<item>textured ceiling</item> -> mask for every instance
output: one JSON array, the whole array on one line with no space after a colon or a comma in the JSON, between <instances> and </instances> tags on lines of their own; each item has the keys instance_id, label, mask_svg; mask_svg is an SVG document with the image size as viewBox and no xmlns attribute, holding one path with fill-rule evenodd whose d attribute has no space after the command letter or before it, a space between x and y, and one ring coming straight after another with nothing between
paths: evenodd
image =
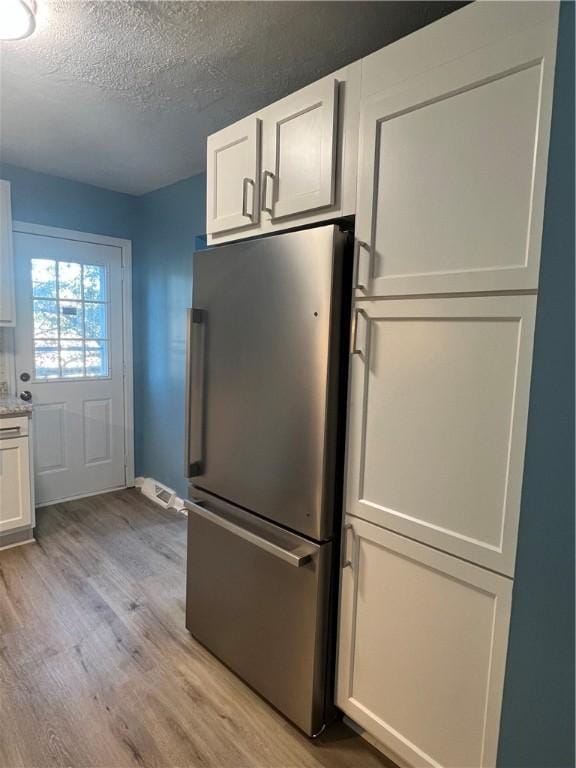
<instances>
[{"instance_id":1,"label":"textured ceiling","mask_svg":"<svg viewBox=\"0 0 576 768\"><path fill-rule=\"evenodd\" d=\"M443 2L135 2L129 0L40 0L37 32L28 40L0 43L0 159L16 165L125 192L140 194L200 172L205 166L205 136L352 61L432 21L461 4Z\"/></svg>"}]
</instances>

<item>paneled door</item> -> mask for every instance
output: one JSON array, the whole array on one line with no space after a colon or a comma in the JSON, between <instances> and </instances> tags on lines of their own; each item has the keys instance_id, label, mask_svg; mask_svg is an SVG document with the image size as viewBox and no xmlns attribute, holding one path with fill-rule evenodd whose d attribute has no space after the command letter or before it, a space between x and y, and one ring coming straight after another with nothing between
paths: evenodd
<instances>
[{"instance_id":1,"label":"paneled door","mask_svg":"<svg viewBox=\"0 0 576 768\"><path fill-rule=\"evenodd\" d=\"M208 137L207 146L207 233L211 234L247 228L258 223L260 210L259 197L260 143L261 121L254 117L248 117Z\"/></svg>"},{"instance_id":2,"label":"paneled door","mask_svg":"<svg viewBox=\"0 0 576 768\"><path fill-rule=\"evenodd\" d=\"M557 5L548 3L547 21L482 48L471 27L468 31L470 53L416 75L367 99L362 106L360 135L361 159L359 171L357 233L359 243L358 296L376 296L537 289L538 281L554 71L557 18ZM506 34L496 26L493 31L494 38Z\"/></svg>"},{"instance_id":3,"label":"paneled door","mask_svg":"<svg viewBox=\"0 0 576 768\"><path fill-rule=\"evenodd\" d=\"M398 764L434 768L484 768L494 765L496 760L512 586L511 580L353 517L345 518L344 541L345 566L342 572L336 702L343 711L385 745Z\"/></svg>"},{"instance_id":4,"label":"paneled door","mask_svg":"<svg viewBox=\"0 0 576 768\"><path fill-rule=\"evenodd\" d=\"M283 99L268 108L264 117L263 128L262 211L273 219L299 214L309 210L332 205L334 201L336 174L336 149L338 80L329 76Z\"/></svg>"},{"instance_id":5,"label":"paneled door","mask_svg":"<svg viewBox=\"0 0 576 768\"><path fill-rule=\"evenodd\" d=\"M371 300L356 303L350 390L346 506L348 512L396 532L507 575L513 575L521 493L536 299L535 295Z\"/></svg>"},{"instance_id":6,"label":"paneled door","mask_svg":"<svg viewBox=\"0 0 576 768\"><path fill-rule=\"evenodd\" d=\"M31 399L34 406L33 418L36 500L37 505L126 486L122 267L121 247L21 232L14 233L17 312L16 339L16 364L17 392L22 399Z\"/></svg>"}]
</instances>

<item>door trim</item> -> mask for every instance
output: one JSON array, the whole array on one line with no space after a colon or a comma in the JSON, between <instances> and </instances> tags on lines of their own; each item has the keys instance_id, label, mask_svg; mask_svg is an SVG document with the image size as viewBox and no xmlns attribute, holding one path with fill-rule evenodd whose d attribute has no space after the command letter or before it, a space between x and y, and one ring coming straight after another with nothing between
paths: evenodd
<instances>
[{"instance_id":1,"label":"door trim","mask_svg":"<svg viewBox=\"0 0 576 768\"><path fill-rule=\"evenodd\" d=\"M20 221L13 221L12 228L13 233L21 233L116 247L121 250L123 350L123 377L125 452L125 487L133 487L135 478L134 457L133 366L132 295L132 240ZM14 393L16 390L16 373L13 365L9 373Z\"/></svg>"}]
</instances>

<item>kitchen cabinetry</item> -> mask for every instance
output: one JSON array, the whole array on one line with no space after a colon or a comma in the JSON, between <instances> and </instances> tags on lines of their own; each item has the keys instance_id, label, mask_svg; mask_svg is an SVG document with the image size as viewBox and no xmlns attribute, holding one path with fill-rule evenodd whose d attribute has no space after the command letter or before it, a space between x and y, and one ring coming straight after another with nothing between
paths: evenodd
<instances>
[{"instance_id":1,"label":"kitchen cabinetry","mask_svg":"<svg viewBox=\"0 0 576 768\"><path fill-rule=\"evenodd\" d=\"M356 175L361 63L357 62L294 93L251 116L209 137L208 143L207 196L207 223L208 243L212 245L232 240L260 235L354 214L356 207Z\"/></svg>"},{"instance_id":2,"label":"kitchen cabinetry","mask_svg":"<svg viewBox=\"0 0 576 768\"><path fill-rule=\"evenodd\" d=\"M558 7L554 3L475 3L363 60L357 218L357 259L350 387L337 688L337 705L399 762L410 766L490 767L496 760L522 484L553 85Z\"/></svg>"},{"instance_id":3,"label":"kitchen cabinetry","mask_svg":"<svg viewBox=\"0 0 576 768\"><path fill-rule=\"evenodd\" d=\"M216 233L233 229L238 230L258 223L260 208L259 194L260 164L260 135L261 121L255 117L248 117L208 138L207 147L207 232Z\"/></svg>"},{"instance_id":4,"label":"kitchen cabinetry","mask_svg":"<svg viewBox=\"0 0 576 768\"><path fill-rule=\"evenodd\" d=\"M344 554L349 563L342 571L340 637L336 703L356 722L384 744L394 759L408 765L465 767L494 765L496 758L500 702L503 684L512 584L510 580L363 521L348 516L345 527Z\"/></svg>"},{"instance_id":5,"label":"kitchen cabinetry","mask_svg":"<svg viewBox=\"0 0 576 768\"><path fill-rule=\"evenodd\" d=\"M338 80L328 77L282 100L268 109L264 118L263 209L274 220L282 217L301 214L310 210L333 205L335 192Z\"/></svg>"},{"instance_id":6,"label":"kitchen cabinetry","mask_svg":"<svg viewBox=\"0 0 576 768\"><path fill-rule=\"evenodd\" d=\"M522 480L536 299L533 295L375 300L356 303L356 329L351 373L346 506L347 512L509 576L513 576Z\"/></svg>"},{"instance_id":7,"label":"kitchen cabinetry","mask_svg":"<svg viewBox=\"0 0 576 768\"><path fill-rule=\"evenodd\" d=\"M257 113L262 131L259 216L234 229L208 229L210 244L355 214L356 256L346 470L344 542L337 679L337 705L396 759L410 766L486 767L495 765L520 507L555 66L558 8L555 2L474 3Z\"/></svg>"},{"instance_id":8,"label":"kitchen cabinetry","mask_svg":"<svg viewBox=\"0 0 576 768\"><path fill-rule=\"evenodd\" d=\"M13 326L15 322L15 310L14 287L12 228L10 184L8 181L0 179L0 326Z\"/></svg>"},{"instance_id":9,"label":"kitchen cabinetry","mask_svg":"<svg viewBox=\"0 0 576 768\"><path fill-rule=\"evenodd\" d=\"M2 547L4 535L33 525L33 520L31 482L31 468L28 429L29 420L27 416L7 417L0 417L0 547Z\"/></svg>"},{"instance_id":10,"label":"kitchen cabinetry","mask_svg":"<svg viewBox=\"0 0 576 768\"><path fill-rule=\"evenodd\" d=\"M390 82L384 75L381 90L362 101L360 138L361 160L359 164L357 238L364 244L359 250L359 296L537 289L553 87L557 18L555 4L536 4L539 14L532 14L537 24L526 29L522 8L511 18L509 9L471 8L469 30L458 30L467 37L470 52L453 57L452 15L435 26L444 28L444 46L438 49L433 67L429 45L427 69L414 72L400 83ZM508 26L500 24L490 44L475 28L483 29L488 17L494 21L499 14L509 20ZM427 41L427 28L391 47L414 49ZM382 71L386 71L386 48L381 54ZM484 45L477 49L478 37Z\"/></svg>"}]
</instances>

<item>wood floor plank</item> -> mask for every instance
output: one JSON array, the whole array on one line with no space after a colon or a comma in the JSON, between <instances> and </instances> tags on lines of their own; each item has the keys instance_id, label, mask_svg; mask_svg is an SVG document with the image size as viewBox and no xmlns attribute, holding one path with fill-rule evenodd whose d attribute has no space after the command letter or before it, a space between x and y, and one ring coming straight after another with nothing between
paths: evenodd
<instances>
[{"instance_id":1,"label":"wood floor plank","mask_svg":"<svg viewBox=\"0 0 576 768\"><path fill-rule=\"evenodd\" d=\"M4 768L132 768L378 768L394 766L341 723L333 724L321 738L311 742L195 641L185 629L186 518L171 510L163 510L133 489L50 506L38 511L37 543L0 552L0 765Z\"/></svg>"}]
</instances>

